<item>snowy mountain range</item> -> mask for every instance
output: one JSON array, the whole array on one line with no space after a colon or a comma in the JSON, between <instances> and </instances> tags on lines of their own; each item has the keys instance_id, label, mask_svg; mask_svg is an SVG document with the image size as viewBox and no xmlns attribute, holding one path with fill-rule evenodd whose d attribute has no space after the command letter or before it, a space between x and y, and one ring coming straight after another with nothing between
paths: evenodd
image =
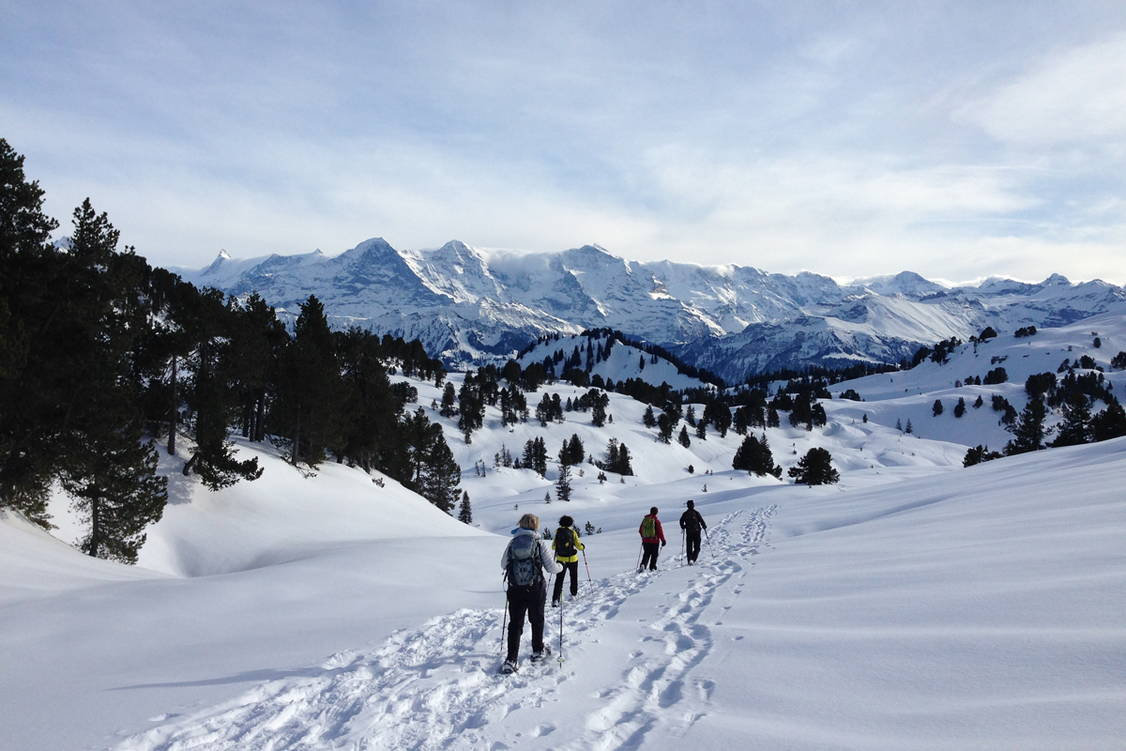
<instances>
[{"instance_id":1,"label":"snowy mountain range","mask_svg":"<svg viewBox=\"0 0 1126 751\"><path fill-rule=\"evenodd\" d=\"M257 291L284 316L296 314L299 304L313 293L325 304L335 326L355 325L420 340L430 353L453 365L503 361L544 334L608 327L665 347L689 363L733 381L778 368L870 362L898 362L921 346L954 336L965 339L989 325L1000 331L1028 325L1058 327L1099 313L1126 312L1126 289L1097 280L1076 284L1057 274L1035 284L993 277L977 285L946 287L910 272L841 284L828 277L806 272L791 276L739 265L703 266L685 263L627 261L594 244L554 253L526 253L480 249L455 240L436 249L400 250L375 237L333 257L318 250L308 254L236 260L223 251L208 267L198 270L175 269L185 280L238 296Z\"/></svg>"}]
</instances>

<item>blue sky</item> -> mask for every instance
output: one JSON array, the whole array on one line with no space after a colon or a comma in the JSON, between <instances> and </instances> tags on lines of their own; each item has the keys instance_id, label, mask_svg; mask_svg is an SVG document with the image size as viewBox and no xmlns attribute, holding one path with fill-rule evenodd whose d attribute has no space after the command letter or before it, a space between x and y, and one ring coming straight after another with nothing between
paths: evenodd
<instances>
[{"instance_id":1,"label":"blue sky","mask_svg":"<svg viewBox=\"0 0 1126 751\"><path fill-rule=\"evenodd\" d=\"M1126 4L1120 2L606 3L15 2L0 0L0 134L27 157L26 169L47 191L49 211L65 224L73 207L89 194L141 254L162 265L203 266L223 247L235 256L344 250L376 234L403 248L433 247L455 237L474 245L540 251L597 243L628 259L744 264L785 273L806 269L845 278L914 270L929 277L960 281L998 274L1036 281L1053 272L1126 284Z\"/></svg>"}]
</instances>

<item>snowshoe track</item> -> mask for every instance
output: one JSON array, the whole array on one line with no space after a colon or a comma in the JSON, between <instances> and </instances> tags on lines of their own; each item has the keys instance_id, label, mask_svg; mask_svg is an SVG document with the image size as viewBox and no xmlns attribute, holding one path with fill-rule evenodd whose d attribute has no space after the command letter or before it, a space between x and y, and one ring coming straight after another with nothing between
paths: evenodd
<instances>
[{"instance_id":1,"label":"snowshoe track","mask_svg":"<svg viewBox=\"0 0 1126 751\"><path fill-rule=\"evenodd\" d=\"M707 619L715 616L707 607L722 590L737 597L750 560L766 537L767 520L776 507L728 515L712 530L687 589L670 594L640 640L646 643L628 657L620 682L602 689L571 683L577 676L553 655L539 665L523 659L518 673L498 676L501 649L500 610L462 610L427 621L419 630L397 632L375 651L350 650L329 657L313 675L269 681L231 700L128 738L115 747L119 751L259 750L264 751L334 749L373 751L380 749L507 749L533 741L536 748L611 750L637 748L653 728L677 737L706 714L713 683L692 673L714 646ZM634 594L662 579L629 571L598 581L588 596L566 604L567 657L592 648L589 633L619 614L620 607ZM599 697L601 706L587 717L584 728L570 727L553 741L549 712L534 711L569 691ZM549 635L555 610L547 610Z\"/></svg>"}]
</instances>

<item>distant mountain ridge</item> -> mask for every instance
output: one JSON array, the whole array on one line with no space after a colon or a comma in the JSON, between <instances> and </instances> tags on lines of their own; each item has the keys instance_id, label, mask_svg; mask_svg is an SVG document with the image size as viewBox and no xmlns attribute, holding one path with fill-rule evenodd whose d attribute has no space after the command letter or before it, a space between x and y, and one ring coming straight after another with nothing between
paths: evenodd
<instances>
[{"instance_id":1,"label":"distant mountain ridge","mask_svg":"<svg viewBox=\"0 0 1126 751\"><path fill-rule=\"evenodd\" d=\"M790 276L739 265L705 266L667 261L647 262L627 261L594 244L552 253L522 253L479 249L455 240L435 249L400 251L381 238L371 238L335 257L320 252L239 260L224 252L201 270L172 269L188 281L239 296L256 291L283 314L293 314L311 293L321 299L336 326L356 325L421 341L428 351L453 366L505 360L542 335L609 327L669 349L687 362L734 381L768 370L866 361L897 362L921 346L954 336L965 339L990 324L999 330L1028 325L1059 326L1105 312L1126 311L1126 289L1098 280L1074 284L1056 273L1037 285L994 277L976 286L945 287L910 271L843 284L808 271Z\"/></svg>"}]
</instances>

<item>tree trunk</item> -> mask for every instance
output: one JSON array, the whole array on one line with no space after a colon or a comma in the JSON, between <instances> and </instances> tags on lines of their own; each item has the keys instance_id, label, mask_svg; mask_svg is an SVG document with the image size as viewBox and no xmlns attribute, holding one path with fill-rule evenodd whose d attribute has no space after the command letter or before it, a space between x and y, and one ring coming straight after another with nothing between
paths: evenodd
<instances>
[{"instance_id":1,"label":"tree trunk","mask_svg":"<svg viewBox=\"0 0 1126 751\"><path fill-rule=\"evenodd\" d=\"M170 455L175 454L175 444L177 428L178 410L177 383L177 358L174 354L172 358L171 381L171 401L169 419L169 435L167 445L167 450Z\"/></svg>"},{"instance_id":2,"label":"tree trunk","mask_svg":"<svg viewBox=\"0 0 1126 751\"><path fill-rule=\"evenodd\" d=\"M97 557L100 541L101 534L99 513L100 507L100 502L96 499L90 499L91 521L91 531L88 555L92 557Z\"/></svg>"},{"instance_id":3,"label":"tree trunk","mask_svg":"<svg viewBox=\"0 0 1126 751\"><path fill-rule=\"evenodd\" d=\"M257 442L264 441L264 406L265 398L264 394L260 394L257 398L256 403L256 409L254 421L255 425L254 432L252 439Z\"/></svg>"}]
</instances>

